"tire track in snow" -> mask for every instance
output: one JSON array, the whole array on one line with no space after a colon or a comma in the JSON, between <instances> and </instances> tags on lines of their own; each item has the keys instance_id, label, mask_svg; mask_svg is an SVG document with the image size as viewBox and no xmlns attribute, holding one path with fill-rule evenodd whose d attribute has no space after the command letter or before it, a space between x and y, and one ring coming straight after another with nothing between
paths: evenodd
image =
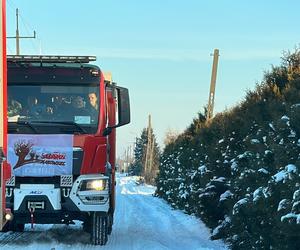
<instances>
[{"instance_id":1,"label":"tire track in snow","mask_svg":"<svg viewBox=\"0 0 300 250\"><path fill-rule=\"evenodd\" d=\"M13 241L18 240L18 238L19 238L25 233L16 233L8 232L6 233L0 233L1 234L0 239L0 247L6 246L7 245Z\"/></svg>"},{"instance_id":2,"label":"tire track in snow","mask_svg":"<svg viewBox=\"0 0 300 250\"><path fill-rule=\"evenodd\" d=\"M194 249L197 245L196 249L225 249L224 245L217 242L213 242L209 240L209 230L197 219L191 216L186 215L179 211L172 210L170 206L164 201L156 197L151 196L155 189L148 186L137 186L131 177L122 177L120 181L119 190L119 195L126 203L127 214L124 214L120 217L128 217L128 224L128 233L142 239L145 244L146 241L145 249L149 249L153 248L158 249Z\"/></svg>"}]
</instances>

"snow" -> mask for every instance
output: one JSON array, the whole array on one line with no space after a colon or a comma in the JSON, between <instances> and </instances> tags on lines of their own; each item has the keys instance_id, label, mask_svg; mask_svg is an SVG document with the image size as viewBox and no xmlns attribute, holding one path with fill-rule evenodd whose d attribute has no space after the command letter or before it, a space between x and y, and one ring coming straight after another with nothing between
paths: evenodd
<instances>
[{"instance_id":1,"label":"snow","mask_svg":"<svg viewBox=\"0 0 300 250\"><path fill-rule=\"evenodd\" d=\"M273 176L273 177L275 181L275 182L279 182L288 178L290 178L290 174L295 173L297 173L297 167L293 164L289 164L284 168L286 169L282 170Z\"/></svg>"},{"instance_id":2,"label":"snow","mask_svg":"<svg viewBox=\"0 0 300 250\"><path fill-rule=\"evenodd\" d=\"M25 232L21 233L0 233L0 249L33 250L33 249L46 250L54 249L57 250L69 249L76 250L82 249L86 250L93 249L120 249L124 250L139 249L196 249L200 250L217 249L227 249L226 245L220 241L211 241L209 229L196 217L185 214L178 210L174 210L163 200L152 195L155 191L155 187L148 185L137 185L135 177L130 177L120 176L117 180L117 190L115 220L112 233L106 246L93 246L89 244L89 234L82 231L81 222L76 221L74 225L35 225L33 232L30 228L30 225L26 225Z\"/></svg>"},{"instance_id":3,"label":"snow","mask_svg":"<svg viewBox=\"0 0 300 250\"><path fill-rule=\"evenodd\" d=\"M296 201L300 200L300 190L296 190L293 195L293 200Z\"/></svg>"},{"instance_id":4,"label":"snow","mask_svg":"<svg viewBox=\"0 0 300 250\"><path fill-rule=\"evenodd\" d=\"M296 108L300 107L300 103L295 103L297 104L294 104L290 107L292 108Z\"/></svg>"},{"instance_id":5,"label":"snow","mask_svg":"<svg viewBox=\"0 0 300 250\"><path fill-rule=\"evenodd\" d=\"M286 177L286 172L283 170L279 172L273 176L275 180L275 182L279 182L285 179Z\"/></svg>"},{"instance_id":6,"label":"snow","mask_svg":"<svg viewBox=\"0 0 300 250\"><path fill-rule=\"evenodd\" d=\"M264 154L266 155L274 153L270 150L265 150Z\"/></svg>"},{"instance_id":7,"label":"snow","mask_svg":"<svg viewBox=\"0 0 300 250\"><path fill-rule=\"evenodd\" d=\"M277 211L280 211L286 209L288 207L289 201L286 199L284 199L279 202Z\"/></svg>"},{"instance_id":8,"label":"snow","mask_svg":"<svg viewBox=\"0 0 300 250\"><path fill-rule=\"evenodd\" d=\"M238 159L242 159L252 156L252 153L249 151L245 151L244 153L237 156Z\"/></svg>"},{"instance_id":9,"label":"snow","mask_svg":"<svg viewBox=\"0 0 300 250\"><path fill-rule=\"evenodd\" d=\"M220 200L219 198L220 202L228 199L234 196L233 195L228 189L227 191L226 191L220 195Z\"/></svg>"},{"instance_id":10,"label":"snow","mask_svg":"<svg viewBox=\"0 0 300 250\"><path fill-rule=\"evenodd\" d=\"M291 119L287 116L285 115L281 117L281 120L285 121L289 121Z\"/></svg>"},{"instance_id":11,"label":"snow","mask_svg":"<svg viewBox=\"0 0 300 250\"><path fill-rule=\"evenodd\" d=\"M281 217L281 222L286 221L284 220L295 219L297 224L300 224L300 214L289 213Z\"/></svg>"},{"instance_id":12,"label":"snow","mask_svg":"<svg viewBox=\"0 0 300 250\"><path fill-rule=\"evenodd\" d=\"M204 165L201 166L197 169L200 171L201 175L204 175L206 173L207 169L208 168Z\"/></svg>"},{"instance_id":13,"label":"snow","mask_svg":"<svg viewBox=\"0 0 300 250\"><path fill-rule=\"evenodd\" d=\"M261 197L262 189L264 188L260 187L254 191L253 194L253 199L254 201L258 199L259 199L260 195Z\"/></svg>"},{"instance_id":14,"label":"snow","mask_svg":"<svg viewBox=\"0 0 300 250\"><path fill-rule=\"evenodd\" d=\"M298 206L299 208L300 201L295 201L297 202L294 202L292 207L292 211L297 211Z\"/></svg>"},{"instance_id":15,"label":"snow","mask_svg":"<svg viewBox=\"0 0 300 250\"><path fill-rule=\"evenodd\" d=\"M269 173L265 168L261 168L259 169L258 170L259 173L269 174Z\"/></svg>"},{"instance_id":16,"label":"snow","mask_svg":"<svg viewBox=\"0 0 300 250\"><path fill-rule=\"evenodd\" d=\"M274 131L276 131L273 124L271 123L269 123L269 127Z\"/></svg>"},{"instance_id":17,"label":"snow","mask_svg":"<svg viewBox=\"0 0 300 250\"><path fill-rule=\"evenodd\" d=\"M235 204L233 207L233 214L237 214L239 212L239 208L242 206L246 205L249 201L249 200L248 198L245 198L241 199L236 203Z\"/></svg>"},{"instance_id":18,"label":"snow","mask_svg":"<svg viewBox=\"0 0 300 250\"><path fill-rule=\"evenodd\" d=\"M219 178L214 178L213 181L219 182L223 182L221 183L226 182L226 178L224 177L217 177Z\"/></svg>"},{"instance_id":19,"label":"snow","mask_svg":"<svg viewBox=\"0 0 300 250\"><path fill-rule=\"evenodd\" d=\"M227 216L226 215L225 220L223 220L221 224L216 227L212 232L212 236L217 236L223 228L227 226L231 221L231 219Z\"/></svg>"},{"instance_id":20,"label":"snow","mask_svg":"<svg viewBox=\"0 0 300 250\"><path fill-rule=\"evenodd\" d=\"M290 130L290 134L288 136L289 138L293 138L296 137L296 132L294 130Z\"/></svg>"},{"instance_id":21,"label":"snow","mask_svg":"<svg viewBox=\"0 0 300 250\"><path fill-rule=\"evenodd\" d=\"M195 177L197 173L197 171L194 171L192 175L191 176L192 181Z\"/></svg>"},{"instance_id":22,"label":"snow","mask_svg":"<svg viewBox=\"0 0 300 250\"><path fill-rule=\"evenodd\" d=\"M269 195L266 188L262 187L260 187L256 189L253 193L253 201L255 202L259 200L261 198L267 198Z\"/></svg>"},{"instance_id":23,"label":"snow","mask_svg":"<svg viewBox=\"0 0 300 250\"><path fill-rule=\"evenodd\" d=\"M234 161L231 165L231 170L233 171L237 171L238 169L238 164L235 162Z\"/></svg>"},{"instance_id":24,"label":"snow","mask_svg":"<svg viewBox=\"0 0 300 250\"><path fill-rule=\"evenodd\" d=\"M260 141L257 139L251 139L250 143L253 144L260 144Z\"/></svg>"},{"instance_id":25,"label":"snow","mask_svg":"<svg viewBox=\"0 0 300 250\"><path fill-rule=\"evenodd\" d=\"M293 164L288 164L285 168L285 170L289 173L296 173L297 171L297 167Z\"/></svg>"}]
</instances>

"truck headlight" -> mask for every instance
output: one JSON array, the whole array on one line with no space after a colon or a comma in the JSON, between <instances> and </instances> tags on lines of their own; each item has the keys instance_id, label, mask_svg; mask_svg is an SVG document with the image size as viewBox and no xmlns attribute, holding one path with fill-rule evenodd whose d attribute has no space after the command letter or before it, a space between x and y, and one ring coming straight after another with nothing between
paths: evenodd
<instances>
[{"instance_id":1,"label":"truck headlight","mask_svg":"<svg viewBox=\"0 0 300 250\"><path fill-rule=\"evenodd\" d=\"M107 181L102 179L94 180L83 180L80 187L80 191L90 191L88 190L102 191L106 189Z\"/></svg>"}]
</instances>

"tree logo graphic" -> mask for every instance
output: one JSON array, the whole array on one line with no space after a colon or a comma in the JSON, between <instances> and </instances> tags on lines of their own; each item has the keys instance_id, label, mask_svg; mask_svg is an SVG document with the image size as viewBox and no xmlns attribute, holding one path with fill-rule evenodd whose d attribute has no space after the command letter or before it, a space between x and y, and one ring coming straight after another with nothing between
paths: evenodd
<instances>
[{"instance_id":1,"label":"tree logo graphic","mask_svg":"<svg viewBox=\"0 0 300 250\"><path fill-rule=\"evenodd\" d=\"M34 144L32 141L20 140L14 143L14 151L17 156L18 156L18 160L13 169L16 169L24 165L31 163L36 163L41 162L40 157L33 149ZM28 157L29 154L29 159Z\"/></svg>"}]
</instances>

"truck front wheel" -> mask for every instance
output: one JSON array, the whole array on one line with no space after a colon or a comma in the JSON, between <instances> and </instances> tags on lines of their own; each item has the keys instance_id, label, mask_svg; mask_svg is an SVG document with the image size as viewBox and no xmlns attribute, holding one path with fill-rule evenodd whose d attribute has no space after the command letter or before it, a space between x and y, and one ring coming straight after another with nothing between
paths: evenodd
<instances>
[{"instance_id":1,"label":"truck front wheel","mask_svg":"<svg viewBox=\"0 0 300 250\"><path fill-rule=\"evenodd\" d=\"M112 231L113 221L113 214L111 213L109 213L108 218L108 224L107 222L108 226L108 235L110 235Z\"/></svg>"},{"instance_id":2,"label":"truck front wheel","mask_svg":"<svg viewBox=\"0 0 300 250\"><path fill-rule=\"evenodd\" d=\"M94 245L104 245L107 243L108 237L108 218L107 214L102 214L98 212L93 212L91 215L91 240Z\"/></svg>"},{"instance_id":3,"label":"truck front wheel","mask_svg":"<svg viewBox=\"0 0 300 250\"><path fill-rule=\"evenodd\" d=\"M16 223L13 219L13 221L8 221L5 225L3 229L2 228L1 232L6 232L10 231L15 232L23 232L25 227L25 225L23 224Z\"/></svg>"},{"instance_id":4,"label":"truck front wheel","mask_svg":"<svg viewBox=\"0 0 300 250\"><path fill-rule=\"evenodd\" d=\"M14 232L23 232L25 227L25 225L23 224L13 223L11 227L11 230Z\"/></svg>"}]
</instances>

